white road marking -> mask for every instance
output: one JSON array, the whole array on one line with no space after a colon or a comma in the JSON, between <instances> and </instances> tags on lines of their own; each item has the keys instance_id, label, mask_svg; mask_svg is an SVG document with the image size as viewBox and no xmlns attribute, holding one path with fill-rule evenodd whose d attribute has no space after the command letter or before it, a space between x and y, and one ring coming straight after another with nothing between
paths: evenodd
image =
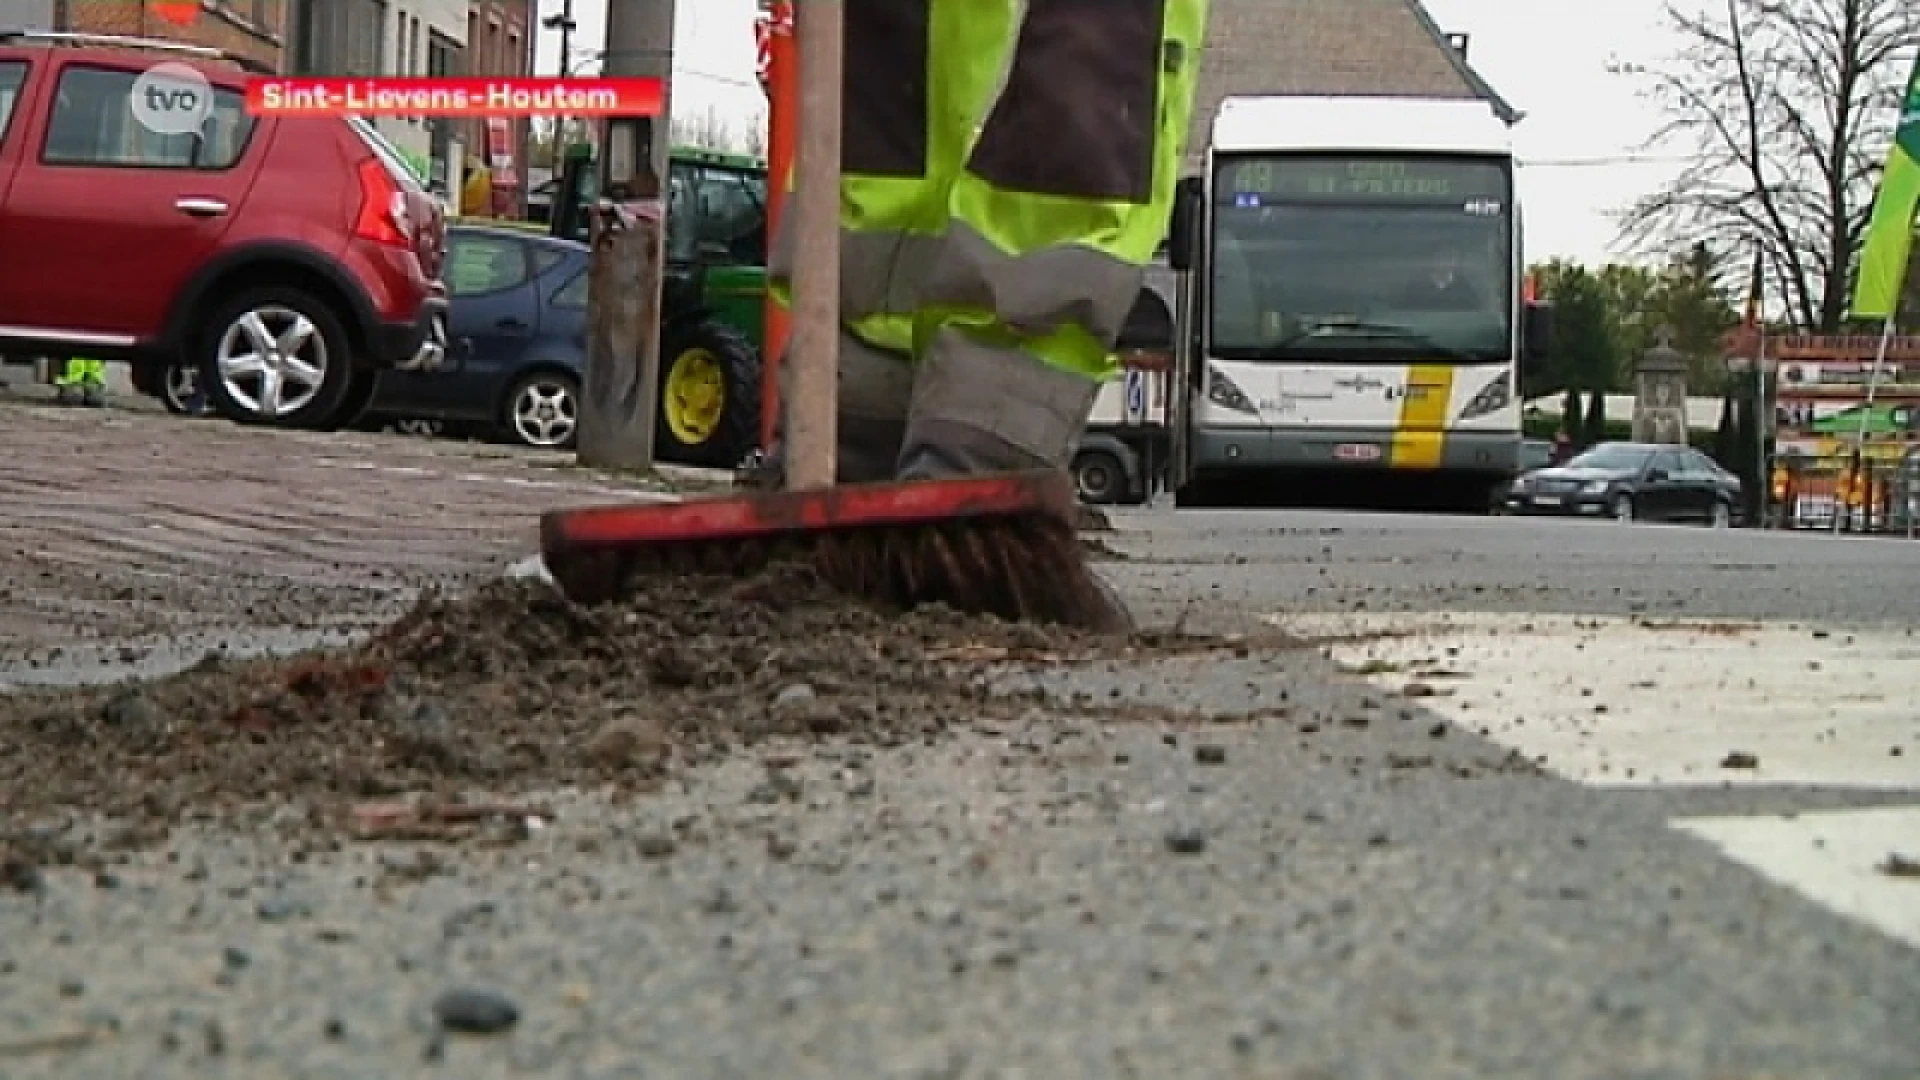
<instances>
[{"instance_id":1,"label":"white road marking","mask_svg":"<svg viewBox=\"0 0 1920 1080\"><path fill-rule=\"evenodd\" d=\"M1920 807L1895 807L1805 813L1789 817L1701 818L1676 820L1673 826L1707 840L1731 858L1838 911L1866 923L1920 950L1920 880L1892 875L1882 869L1891 854L1920 861Z\"/></svg>"},{"instance_id":2,"label":"white road marking","mask_svg":"<svg viewBox=\"0 0 1920 1080\"><path fill-rule=\"evenodd\" d=\"M1734 859L1826 906L1920 947L1920 882L1880 872L1890 855L1920 860L1920 694L1912 675L1920 656L1920 639L1903 630L1826 630L1800 625L1492 613L1268 616L1267 623L1316 642L1343 667L1389 693L1407 694L1422 705L1568 779L1594 788L1771 785L1914 792L1916 805L1783 816L1689 819L1672 822Z\"/></svg>"},{"instance_id":3,"label":"white road marking","mask_svg":"<svg viewBox=\"0 0 1920 1080\"><path fill-rule=\"evenodd\" d=\"M1920 698L1912 677L1920 641L1903 631L1817 631L1789 626L1474 613L1470 614L1270 617L1268 622L1311 639L1332 640L1332 657L1390 692L1417 682L1439 694L1421 703L1572 780L1595 786L1662 786L1793 785L1920 790ZM1725 767L1731 754L1752 755L1756 767Z\"/></svg>"}]
</instances>

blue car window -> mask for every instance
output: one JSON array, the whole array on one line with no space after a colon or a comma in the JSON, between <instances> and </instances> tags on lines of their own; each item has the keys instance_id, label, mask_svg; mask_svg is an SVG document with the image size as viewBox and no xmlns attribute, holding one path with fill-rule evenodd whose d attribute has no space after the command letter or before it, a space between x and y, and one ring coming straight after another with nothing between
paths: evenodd
<instances>
[{"instance_id":1,"label":"blue car window","mask_svg":"<svg viewBox=\"0 0 1920 1080\"><path fill-rule=\"evenodd\" d=\"M552 295L550 302L554 307L576 309L583 309L587 306L588 294L588 273L583 269L577 273Z\"/></svg>"},{"instance_id":2,"label":"blue car window","mask_svg":"<svg viewBox=\"0 0 1920 1080\"><path fill-rule=\"evenodd\" d=\"M495 293L524 284L529 279L526 246L518 240L496 236L454 234L450 239L449 252L444 278L450 294L456 297Z\"/></svg>"}]
</instances>

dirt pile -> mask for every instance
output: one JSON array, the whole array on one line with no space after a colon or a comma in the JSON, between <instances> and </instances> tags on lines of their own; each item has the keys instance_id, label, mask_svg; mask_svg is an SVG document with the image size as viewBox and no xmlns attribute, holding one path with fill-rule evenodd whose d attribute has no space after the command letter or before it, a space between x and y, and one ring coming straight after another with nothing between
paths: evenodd
<instances>
[{"instance_id":1,"label":"dirt pile","mask_svg":"<svg viewBox=\"0 0 1920 1080\"><path fill-rule=\"evenodd\" d=\"M452 795L471 788L505 794L575 784L646 788L674 769L771 736L846 736L888 746L1032 705L989 698L968 669L982 661L1059 656L1095 647L1095 640L1074 633L965 617L940 608L901 614L867 607L829 590L804 569L783 566L751 579L658 580L624 603L589 608L573 605L540 581L498 582L460 598L431 597L364 646L287 660L238 662L211 657L179 676L143 685L0 698L0 817L19 819L69 806L164 822L191 808L217 810L261 801L322 803L424 792Z\"/></svg>"}]
</instances>

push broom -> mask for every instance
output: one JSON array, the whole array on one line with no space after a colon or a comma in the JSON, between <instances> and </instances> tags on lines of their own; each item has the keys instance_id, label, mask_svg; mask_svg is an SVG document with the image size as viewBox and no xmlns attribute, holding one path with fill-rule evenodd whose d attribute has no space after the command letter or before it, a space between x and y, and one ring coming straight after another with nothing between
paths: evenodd
<instances>
[{"instance_id":1,"label":"push broom","mask_svg":"<svg viewBox=\"0 0 1920 1080\"><path fill-rule=\"evenodd\" d=\"M1128 616L1093 575L1074 526L1075 490L1063 470L988 474L953 479L834 486L839 288L839 212L843 38L843 0L806 0L796 5L801 103L793 215L799 259L794 271L783 491L659 504L631 504L547 512L541 520L544 564L564 593L581 604L614 601L654 574L749 574L782 560L809 562L822 580L846 594L904 608L938 602L956 610L1112 632L1128 628Z\"/></svg>"}]
</instances>

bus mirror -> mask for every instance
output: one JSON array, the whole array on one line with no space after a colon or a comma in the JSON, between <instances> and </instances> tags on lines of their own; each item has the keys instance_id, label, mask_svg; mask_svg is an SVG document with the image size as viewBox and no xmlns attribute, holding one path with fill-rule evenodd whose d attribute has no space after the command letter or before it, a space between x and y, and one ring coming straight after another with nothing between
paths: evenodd
<instances>
[{"instance_id":1,"label":"bus mirror","mask_svg":"<svg viewBox=\"0 0 1920 1080\"><path fill-rule=\"evenodd\" d=\"M1176 188L1169 238L1169 265L1174 270L1184 272L1192 269L1197 247L1201 213L1204 197L1204 186L1200 177L1188 177L1180 180Z\"/></svg>"},{"instance_id":2,"label":"bus mirror","mask_svg":"<svg viewBox=\"0 0 1920 1080\"><path fill-rule=\"evenodd\" d=\"M1536 371L1544 364L1551 350L1553 334L1553 309L1550 304L1529 302L1524 308L1522 334L1522 353L1523 367Z\"/></svg>"}]
</instances>

